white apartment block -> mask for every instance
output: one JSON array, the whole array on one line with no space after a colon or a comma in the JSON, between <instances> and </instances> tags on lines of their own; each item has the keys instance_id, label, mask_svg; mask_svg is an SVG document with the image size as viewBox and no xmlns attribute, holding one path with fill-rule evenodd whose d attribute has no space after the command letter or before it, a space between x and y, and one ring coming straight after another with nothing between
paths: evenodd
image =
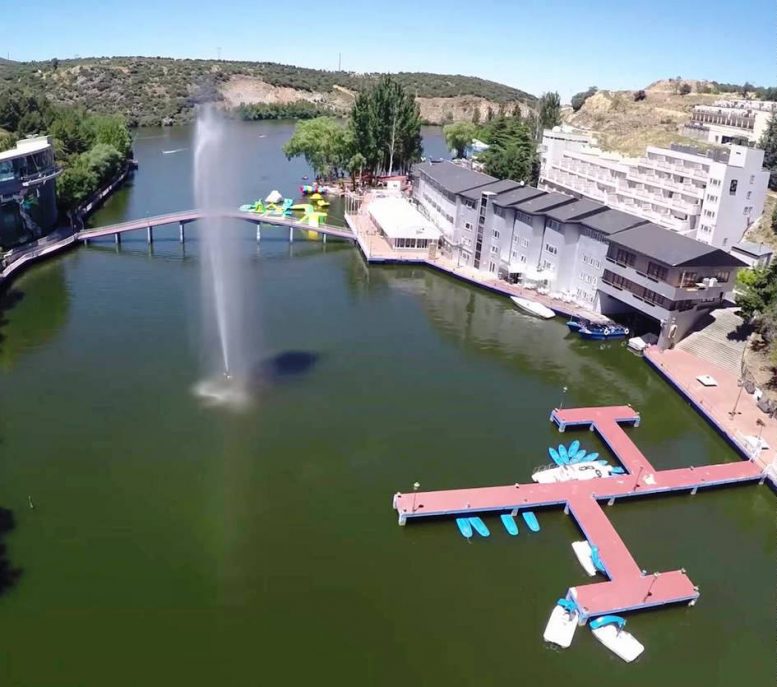
<instances>
[{"instance_id":1,"label":"white apartment block","mask_svg":"<svg viewBox=\"0 0 777 687\"><path fill-rule=\"evenodd\" d=\"M682 338L695 322L721 303L743 261L719 249L665 229L642 218L585 198L578 198L552 191L546 191L475 172L450 162L424 163L413 168L413 200L427 217L435 217L442 231L439 252L455 263L513 283L530 282L544 285L553 293L566 296L593 311L609 315L643 316L675 332L675 340Z\"/></svg>"},{"instance_id":2,"label":"white apartment block","mask_svg":"<svg viewBox=\"0 0 777 687\"><path fill-rule=\"evenodd\" d=\"M595 139L557 127L544 133L541 150L540 188L593 199L713 246L727 250L740 241L748 227L762 214L766 196L769 174L763 167L763 150L738 145L731 145L702 154L694 148L674 145L670 148L648 147L643 157L634 159L595 148Z\"/></svg>"},{"instance_id":3,"label":"white apartment block","mask_svg":"<svg viewBox=\"0 0 777 687\"><path fill-rule=\"evenodd\" d=\"M768 125L770 119L777 110L777 102L752 100L721 100L709 105L698 105L694 107L690 122L684 126L683 131L685 135L715 144L740 143L749 143L757 145Z\"/></svg>"}]
</instances>

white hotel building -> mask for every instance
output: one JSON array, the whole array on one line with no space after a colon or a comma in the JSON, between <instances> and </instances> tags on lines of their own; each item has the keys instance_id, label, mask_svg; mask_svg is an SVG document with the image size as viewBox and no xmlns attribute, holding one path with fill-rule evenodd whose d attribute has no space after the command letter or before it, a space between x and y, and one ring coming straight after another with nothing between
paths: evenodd
<instances>
[{"instance_id":1,"label":"white hotel building","mask_svg":"<svg viewBox=\"0 0 777 687\"><path fill-rule=\"evenodd\" d=\"M648 147L644 157L630 158L599 150L591 137L557 128L544 131L541 152L540 188L593 199L713 246L729 250L741 240L746 230L763 212L769 174L763 167L764 151L735 144L711 151L705 155L694 149L675 145L670 148Z\"/></svg>"},{"instance_id":2,"label":"white hotel building","mask_svg":"<svg viewBox=\"0 0 777 687\"><path fill-rule=\"evenodd\" d=\"M743 262L720 249L665 229L638 216L608 207L593 200L550 192L506 180L501 181L450 162L425 162L413 167L413 198L417 206L440 230L439 252L455 263L510 282L529 282L546 285L551 293L568 297L589 309L607 315L641 315L674 332L676 341L683 337L697 320L721 304Z\"/></svg>"},{"instance_id":3,"label":"white hotel building","mask_svg":"<svg viewBox=\"0 0 777 687\"><path fill-rule=\"evenodd\" d=\"M694 107L690 122L684 126L683 134L714 144L743 143L758 144L771 118L777 111L777 102L752 100L721 100L709 105L698 105Z\"/></svg>"}]
</instances>

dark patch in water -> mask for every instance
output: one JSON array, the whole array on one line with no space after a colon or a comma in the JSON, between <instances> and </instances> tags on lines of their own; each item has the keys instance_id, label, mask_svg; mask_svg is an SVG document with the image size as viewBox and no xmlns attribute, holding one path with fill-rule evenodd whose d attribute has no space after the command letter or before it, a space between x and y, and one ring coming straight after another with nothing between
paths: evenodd
<instances>
[{"instance_id":1,"label":"dark patch in water","mask_svg":"<svg viewBox=\"0 0 777 687\"><path fill-rule=\"evenodd\" d=\"M8 558L6 546L4 542L0 541L0 594L15 584L21 574L21 570L13 566ZM15 524L14 517L12 511L4 508L0 508L0 537L3 537L14 528Z\"/></svg>"},{"instance_id":2,"label":"dark patch in water","mask_svg":"<svg viewBox=\"0 0 777 687\"><path fill-rule=\"evenodd\" d=\"M279 383L302 377L310 373L320 360L320 354L307 351L284 351L260 363L257 369L257 376L260 381L275 383Z\"/></svg>"}]
</instances>

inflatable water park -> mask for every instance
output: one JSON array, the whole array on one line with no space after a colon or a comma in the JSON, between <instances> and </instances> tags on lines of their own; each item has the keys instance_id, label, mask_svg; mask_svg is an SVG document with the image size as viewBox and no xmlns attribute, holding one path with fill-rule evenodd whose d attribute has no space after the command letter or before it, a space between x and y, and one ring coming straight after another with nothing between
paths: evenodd
<instances>
[{"instance_id":1,"label":"inflatable water park","mask_svg":"<svg viewBox=\"0 0 777 687\"><path fill-rule=\"evenodd\" d=\"M281 217L292 218L301 223L314 227L318 227L326 221L328 208L330 204L314 186L304 186L300 189L310 202L297 203L292 199L284 197L278 190L274 190L263 200L259 200L239 206L240 212L247 212L269 217Z\"/></svg>"}]
</instances>

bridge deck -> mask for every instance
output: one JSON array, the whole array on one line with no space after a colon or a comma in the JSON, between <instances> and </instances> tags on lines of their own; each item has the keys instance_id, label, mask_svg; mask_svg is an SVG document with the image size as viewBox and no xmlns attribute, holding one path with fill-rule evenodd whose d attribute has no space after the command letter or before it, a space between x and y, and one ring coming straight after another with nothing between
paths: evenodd
<instances>
[{"instance_id":1,"label":"bridge deck","mask_svg":"<svg viewBox=\"0 0 777 687\"><path fill-rule=\"evenodd\" d=\"M326 223L316 227L301 222L294 218L268 216L256 213L233 210L211 211L195 209L162 214L84 230L77 233L78 240L90 239L170 224L194 222L209 217L216 217L242 220L257 224L266 224L316 232L345 240L354 241L354 234L346 227L337 227Z\"/></svg>"}]
</instances>

